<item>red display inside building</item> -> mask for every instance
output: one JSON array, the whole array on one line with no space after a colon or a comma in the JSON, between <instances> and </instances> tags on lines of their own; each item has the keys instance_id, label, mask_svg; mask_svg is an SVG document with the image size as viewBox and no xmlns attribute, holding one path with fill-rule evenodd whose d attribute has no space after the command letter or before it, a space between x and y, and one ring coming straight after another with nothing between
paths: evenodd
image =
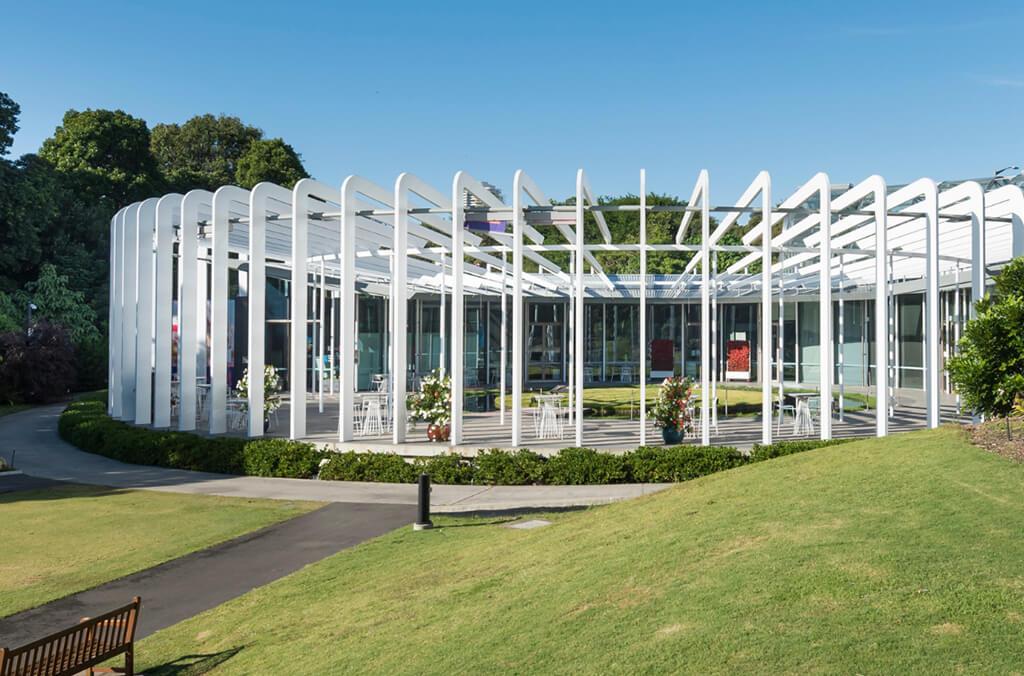
<instances>
[{"instance_id":1,"label":"red display inside building","mask_svg":"<svg viewBox=\"0 0 1024 676\"><path fill-rule=\"evenodd\" d=\"M727 377L731 379L749 379L751 371L751 355L750 342L743 340L728 340L726 344L727 368Z\"/></svg>"}]
</instances>

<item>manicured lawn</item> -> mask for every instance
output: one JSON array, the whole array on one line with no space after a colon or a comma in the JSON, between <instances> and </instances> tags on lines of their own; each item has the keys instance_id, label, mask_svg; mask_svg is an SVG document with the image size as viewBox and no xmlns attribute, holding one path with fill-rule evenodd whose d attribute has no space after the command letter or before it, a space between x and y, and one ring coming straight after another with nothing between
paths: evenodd
<instances>
[{"instance_id":1,"label":"manicured lawn","mask_svg":"<svg viewBox=\"0 0 1024 676\"><path fill-rule=\"evenodd\" d=\"M144 491L126 491L89 486L62 486L56 488L0 494L0 617L77 592L317 508L317 503L241 499Z\"/></svg>"},{"instance_id":2,"label":"manicured lawn","mask_svg":"<svg viewBox=\"0 0 1024 676\"><path fill-rule=\"evenodd\" d=\"M580 512L552 515L553 526L527 531L502 528L499 519L439 519L443 528L417 534L406 528L330 558L142 641L135 652L147 674L176 673L159 667L197 663L196 674L219 663L214 673L647 673L824 672L847 673L1003 673L1020 671L1024 644L1024 466L970 446L959 429L945 428L806 452L705 477L646 498Z\"/></svg>"}]
</instances>

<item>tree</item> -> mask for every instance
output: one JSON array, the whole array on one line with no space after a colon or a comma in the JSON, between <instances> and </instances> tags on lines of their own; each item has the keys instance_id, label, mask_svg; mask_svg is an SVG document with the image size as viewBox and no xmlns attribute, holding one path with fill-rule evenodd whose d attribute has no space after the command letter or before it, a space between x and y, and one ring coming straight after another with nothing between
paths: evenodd
<instances>
[{"instance_id":1,"label":"tree","mask_svg":"<svg viewBox=\"0 0 1024 676\"><path fill-rule=\"evenodd\" d=\"M75 352L67 331L62 326L41 322L34 326L31 333L21 330L0 334L0 401L43 403L60 400L67 396L76 380L76 365Z\"/></svg>"},{"instance_id":2,"label":"tree","mask_svg":"<svg viewBox=\"0 0 1024 676\"><path fill-rule=\"evenodd\" d=\"M60 229L69 226L72 219L63 214L60 205L64 191L60 178L48 163L34 155L25 155L13 163L0 158L0 289L11 292L38 276L40 264L45 256L44 244L51 244Z\"/></svg>"},{"instance_id":3,"label":"tree","mask_svg":"<svg viewBox=\"0 0 1024 676\"><path fill-rule=\"evenodd\" d=\"M951 378L967 407L985 415L1002 417L1010 415L1016 398L1024 395L1024 256L1010 262L996 278L994 292L975 303L976 317L966 323L959 345L959 353L948 360L947 365Z\"/></svg>"},{"instance_id":4,"label":"tree","mask_svg":"<svg viewBox=\"0 0 1024 676\"><path fill-rule=\"evenodd\" d=\"M7 294L0 290L0 333L14 331L16 331L24 326L19 317L18 311L13 299Z\"/></svg>"},{"instance_id":5,"label":"tree","mask_svg":"<svg viewBox=\"0 0 1024 676\"><path fill-rule=\"evenodd\" d=\"M238 163L253 142L262 138L262 130L245 124L239 118L230 116L206 114L194 117L182 124L158 124L152 130L151 150L160 171L171 188L182 192L196 188L214 190L220 186L237 183L236 173Z\"/></svg>"},{"instance_id":6,"label":"tree","mask_svg":"<svg viewBox=\"0 0 1024 676\"><path fill-rule=\"evenodd\" d=\"M6 93L0 91L0 156L6 155L10 147L13 143L14 136L19 128L17 123L20 112L20 106Z\"/></svg>"},{"instance_id":7,"label":"tree","mask_svg":"<svg viewBox=\"0 0 1024 676\"><path fill-rule=\"evenodd\" d=\"M278 137L274 139L261 139L252 142L237 163L236 176L237 185L246 188L250 188L263 181L269 181L291 189L298 180L308 177L299 156L291 146Z\"/></svg>"},{"instance_id":8,"label":"tree","mask_svg":"<svg viewBox=\"0 0 1024 676\"><path fill-rule=\"evenodd\" d=\"M83 111L69 110L64 116L62 125L42 145L39 156L47 161L66 178L68 187L76 192L76 199L93 204L104 202L107 212L156 193L162 187L160 177L150 150L150 132L144 120L131 116L123 111L91 110Z\"/></svg>"},{"instance_id":9,"label":"tree","mask_svg":"<svg viewBox=\"0 0 1024 676\"><path fill-rule=\"evenodd\" d=\"M69 288L67 276L60 274L54 265L47 263L42 266L39 279L26 285L25 291L18 294L22 307L31 302L37 306L35 316L40 320L46 320L65 327L72 341L77 345L86 340L98 338L97 317L95 312L86 301L83 293Z\"/></svg>"}]
</instances>

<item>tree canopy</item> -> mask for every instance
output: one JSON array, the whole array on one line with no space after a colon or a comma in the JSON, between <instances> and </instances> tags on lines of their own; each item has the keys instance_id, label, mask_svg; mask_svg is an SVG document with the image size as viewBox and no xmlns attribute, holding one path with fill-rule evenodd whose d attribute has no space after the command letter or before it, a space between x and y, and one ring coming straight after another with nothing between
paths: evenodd
<instances>
[{"instance_id":1,"label":"tree canopy","mask_svg":"<svg viewBox=\"0 0 1024 676\"><path fill-rule=\"evenodd\" d=\"M292 147L279 138L273 139L259 139L252 142L246 151L239 159L236 172L237 185L246 188L251 188L260 182L267 181L291 188L298 181L309 176L302 164L299 156Z\"/></svg>"},{"instance_id":2,"label":"tree canopy","mask_svg":"<svg viewBox=\"0 0 1024 676\"><path fill-rule=\"evenodd\" d=\"M169 187L182 192L195 188L213 190L223 185L236 184L236 170L238 162L251 143L263 137L260 129L245 124L237 117L205 114L194 117L182 124L158 124L153 127L151 146L152 153Z\"/></svg>"},{"instance_id":3,"label":"tree canopy","mask_svg":"<svg viewBox=\"0 0 1024 676\"><path fill-rule=\"evenodd\" d=\"M77 199L106 202L113 209L148 196L160 189L162 182L150 149L150 132L144 120L131 116L123 111L95 110L78 111L68 110L53 136L44 141L39 155L64 176L69 187L78 192Z\"/></svg>"},{"instance_id":4,"label":"tree canopy","mask_svg":"<svg viewBox=\"0 0 1024 676\"><path fill-rule=\"evenodd\" d=\"M308 176L297 153L281 139L264 139L262 129L243 123L238 117L205 115L194 117L182 124L158 124L153 129L151 143L152 154L168 188L182 192L195 188L214 190L223 185L237 185L248 188L262 181L272 181L290 187L299 179Z\"/></svg>"},{"instance_id":5,"label":"tree canopy","mask_svg":"<svg viewBox=\"0 0 1024 676\"><path fill-rule=\"evenodd\" d=\"M6 155L13 142L14 136L19 128L17 123L20 112L20 106L6 93L0 92L0 156Z\"/></svg>"},{"instance_id":6,"label":"tree canopy","mask_svg":"<svg viewBox=\"0 0 1024 676\"><path fill-rule=\"evenodd\" d=\"M108 298L109 222L117 208L160 193L233 184L249 187L266 180L288 186L308 175L297 152L281 138L264 139L262 130L229 116L199 115L181 124L159 124L151 131L145 121L120 110L68 110L52 136L44 141L38 155L29 154L13 160L5 157L18 129L20 106L7 94L0 91L0 332L24 332L27 302L38 305L35 317L60 327L75 345L79 387L101 388L106 375L105 336Z\"/></svg>"}]
</instances>

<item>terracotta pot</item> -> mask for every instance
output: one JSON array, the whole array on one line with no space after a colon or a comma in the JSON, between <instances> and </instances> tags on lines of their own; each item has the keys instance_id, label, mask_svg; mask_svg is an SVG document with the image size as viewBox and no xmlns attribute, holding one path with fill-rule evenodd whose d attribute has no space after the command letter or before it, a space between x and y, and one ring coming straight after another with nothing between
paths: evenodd
<instances>
[{"instance_id":1,"label":"terracotta pot","mask_svg":"<svg viewBox=\"0 0 1024 676\"><path fill-rule=\"evenodd\" d=\"M430 441L448 441L450 438L450 425L448 424L443 425L431 424L427 426L427 436Z\"/></svg>"}]
</instances>

